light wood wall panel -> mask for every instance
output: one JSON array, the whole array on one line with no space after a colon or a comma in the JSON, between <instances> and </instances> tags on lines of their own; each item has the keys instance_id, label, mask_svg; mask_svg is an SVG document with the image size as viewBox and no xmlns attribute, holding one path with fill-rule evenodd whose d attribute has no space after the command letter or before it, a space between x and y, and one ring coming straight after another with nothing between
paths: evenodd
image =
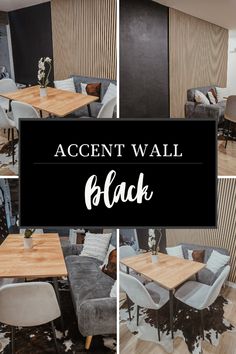
<instances>
[{"instance_id":1,"label":"light wood wall panel","mask_svg":"<svg viewBox=\"0 0 236 354\"><path fill-rule=\"evenodd\" d=\"M187 97L187 89L202 86L206 86L215 84L221 87L226 87L227 79L228 34L228 30L181 12L174 9L170 9L169 14L169 41L170 63L170 111L171 117L176 117L180 118L184 117L184 107Z\"/></svg>"},{"instance_id":2,"label":"light wood wall panel","mask_svg":"<svg viewBox=\"0 0 236 354\"><path fill-rule=\"evenodd\" d=\"M68 78L69 75L74 74L114 79L116 78L116 0L52 0L51 4L52 14L53 47L54 53L54 75L57 80Z\"/></svg>"},{"instance_id":3,"label":"light wood wall panel","mask_svg":"<svg viewBox=\"0 0 236 354\"><path fill-rule=\"evenodd\" d=\"M189 230L179 229L172 230L168 229L166 233L167 235L167 242L168 246L174 246L180 243L184 242L225 248L229 250L231 257L231 270L229 280L236 283L236 179L218 179L218 225L216 229L193 229Z\"/></svg>"}]
</instances>

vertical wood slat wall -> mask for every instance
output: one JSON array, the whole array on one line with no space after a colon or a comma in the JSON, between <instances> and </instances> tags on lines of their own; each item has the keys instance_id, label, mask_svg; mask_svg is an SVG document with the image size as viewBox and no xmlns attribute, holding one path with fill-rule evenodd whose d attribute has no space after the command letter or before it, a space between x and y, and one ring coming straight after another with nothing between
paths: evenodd
<instances>
[{"instance_id":1,"label":"vertical wood slat wall","mask_svg":"<svg viewBox=\"0 0 236 354\"><path fill-rule=\"evenodd\" d=\"M54 75L56 80L65 79L74 74L99 77L103 78L116 79L116 0L52 0L51 4L52 18L52 29L54 57Z\"/></svg>"},{"instance_id":2,"label":"vertical wood slat wall","mask_svg":"<svg viewBox=\"0 0 236 354\"><path fill-rule=\"evenodd\" d=\"M170 88L170 117L184 118L184 108L187 98L187 89L201 86L216 85L226 88L227 80L228 35L228 30L174 9L170 8L169 13L169 32Z\"/></svg>"},{"instance_id":3,"label":"vertical wood slat wall","mask_svg":"<svg viewBox=\"0 0 236 354\"><path fill-rule=\"evenodd\" d=\"M199 229L183 230L185 229L166 230L167 240L168 246L174 246L182 242L211 246L221 247L229 250L231 257L231 270L229 280L236 283L236 179L218 179L218 227L215 229Z\"/></svg>"}]
</instances>

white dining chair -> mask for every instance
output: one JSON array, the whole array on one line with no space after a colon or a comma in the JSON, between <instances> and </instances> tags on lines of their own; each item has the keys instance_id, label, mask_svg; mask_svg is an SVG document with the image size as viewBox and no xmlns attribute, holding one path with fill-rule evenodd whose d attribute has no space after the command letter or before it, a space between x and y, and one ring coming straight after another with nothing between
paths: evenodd
<instances>
[{"instance_id":1,"label":"white dining chair","mask_svg":"<svg viewBox=\"0 0 236 354\"><path fill-rule=\"evenodd\" d=\"M22 283L6 285L0 288L0 322L11 327L11 344L12 352L13 354L15 349L14 336L16 327L28 327L39 326L51 322L52 332L55 345L56 353L59 353L56 337L54 322L55 319L61 316L61 313L53 286L51 284L44 282L29 282L27 283Z\"/></svg>"},{"instance_id":2,"label":"white dining chair","mask_svg":"<svg viewBox=\"0 0 236 354\"><path fill-rule=\"evenodd\" d=\"M153 282L148 284L144 286L141 282L131 275L120 272L120 285L127 295L127 299L130 299L137 307L137 327L139 324L139 312L140 308L151 309L156 311L156 316L155 320L158 333L158 339L160 342L160 330L158 318L158 310L164 306L169 300L169 292L165 289L159 286ZM130 305L128 301L128 307L129 317L131 321Z\"/></svg>"},{"instance_id":3,"label":"white dining chair","mask_svg":"<svg viewBox=\"0 0 236 354\"><path fill-rule=\"evenodd\" d=\"M15 122L11 119L10 120L9 116L4 109L4 108L1 107L1 104L0 106L0 129L7 129L8 131L8 139L9 137L9 133L11 130L11 134L12 152L12 162L14 166L14 128L16 128L16 126Z\"/></svg>"},{"instance_id":4,"label":"white dining chair","mask_svg":"<svg viewBox=\"0 0 236 354\"><path fill-rule=\"evenodd\" d=\"M203 310L207 308L214 303L217 298L218 297L222 287L228 276L230 271L230 267L228 264L224 269L219 276L211 286L195 281L188 281L182 286L178 289L174 295L178 300L187 305L199 311L201 316L201 323L202 337L204 341L204 325Z\"/></svg>"},{"instance_id":5,"label":"white dining chair","mask_svg":"<svg viewBox=\"0 0 236 354\"><path fill-rule=\"evenodd\" d=\"M10 79L11 78L8 78L0 80L0 93L13 92L17 91L18 89L14 80ZM10 103L9 99L7 99L3 97L0 96L0 106L6 111L10 111Z\"/></svg>"},{"instance_id":6,"label":"white dining chair","mask_svg":"<svg viewBox=\"0 0 236 354\"><path fill-rule=\"evenodd\" d=\"M97 118L113 118L113 115L115 107L117 103L117 97L115 97L113 98L105 104L103 105L98 114Z\"/></svg>"},{"instance_id":7,"label":"white dining chair","mask_svg":"<svg viewBox=\"0 0 236 354\"><path fill-rule=\"evenodd\" d=\"M115 107L117 103L117 97L115 97L113 98L102 106L97 116L97 118L113 118L113 115ZM91 118L89 119L93 118L91 117L84 116L80 118Z\"/></svg>"},{"instance_id":8,"label":"white dining chair","mask_svg":"<svg viewBox=\"0 0 236 354\"><path fill-rule=\"evenodd\" d=\"M120 260L123 258L135 256L137 255L136 251L129 245L122 245L124 246L120 246ZM146 284L148 282L146 278L143 277L131 269L129 270L129 274L137 278L142 284ZM120 270L124 272L127 272L127 267L124 265L120 263Z\"/></svg>"},{"instance_id":9,"label":"white dining chair","mask_svg":"<svg viewBox=\"0 0 236 354\"><path fill-rule=\"evenodd\" d=\"M11 104L12 107L13 117L16 124L17 130L19 127L19 119L22 118L40 118L40 114L39 113L35 108L28 104L22 102L14 101Z\"/></svg>"}]
</instances>

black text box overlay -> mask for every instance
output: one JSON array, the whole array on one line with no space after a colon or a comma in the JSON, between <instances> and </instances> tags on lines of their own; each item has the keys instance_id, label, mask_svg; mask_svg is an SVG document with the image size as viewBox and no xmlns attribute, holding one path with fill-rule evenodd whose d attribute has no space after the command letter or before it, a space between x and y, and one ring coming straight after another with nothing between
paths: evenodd
<instances>
[{"instance_id":1,"label":"black text box overlay","mask_svg":"<svg viewBox=\"0 0 236 354\"><path fill-rule=\"evenodd\" d=\"M36 120L22 119L20 123L20 225L43 227L50 226L59 226L156 227L216 227L216 122L212 120L181 120L177 119L159 120L122 120L118 119L104 120L34 119Z\"/></svg>"}]
</instances>

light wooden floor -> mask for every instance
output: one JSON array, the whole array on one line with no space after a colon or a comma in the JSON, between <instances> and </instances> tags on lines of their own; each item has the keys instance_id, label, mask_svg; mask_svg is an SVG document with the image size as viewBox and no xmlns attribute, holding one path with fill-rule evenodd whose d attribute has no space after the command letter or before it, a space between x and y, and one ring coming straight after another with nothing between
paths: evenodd
<instances>
[{"instance_id":1,"label":"light wooden floor","mask_svg":"<svg viewBox=\"0 0 236 354\"><path fill-rule=\"evenodd\" d=\"M221 141L218 141L218 175L221 176L236 176L236 141L228 141L227 148L225 149L224 147L225 143L222 139Z\"/></svg>"},{"instance_id":2,"label":"light wooden floor","mask_svg":"<svg viewBox=\"0 0 236 354\"><path fill-rule=\"evenodd\" d=\"M162 347L157 344L151 342L145 341L138 339L129 331L123 322L120 326L120 354L145 354L143 353L152 354L168 354ZM222 336L218 347L214 347L205 341L204 340L203 347L204 354L236 354L236 332L225 332ZM222 292L225 298L226 298L232 302L226 306L225 317L228 320L236 327L236 289L225 287ZM174 341L174 349L173 354L189 354L186 344L182 338L175 338Z\"/></svg>"}]
</instances>

